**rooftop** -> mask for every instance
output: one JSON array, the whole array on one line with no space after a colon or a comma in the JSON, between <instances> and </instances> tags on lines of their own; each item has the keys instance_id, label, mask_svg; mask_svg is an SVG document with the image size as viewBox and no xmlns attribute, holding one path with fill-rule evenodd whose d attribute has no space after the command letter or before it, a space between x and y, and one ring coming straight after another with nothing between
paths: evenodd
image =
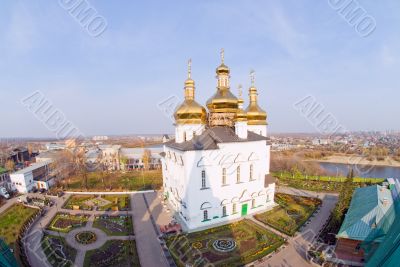
<instances>
[{"instance_id":1,"label":"rooftop","mask_svg":"<svg viewBox=\"0 0 400 267\"><path fill-rule=\"evenodd\" d=\"M390 226L386 221L387 217L392 210L394 210L393 205L393 199L390 190L383 186L376 185L365 187L357 188L354 193L347 213L337 236L339 238L345 238L363 241L371 238L371 234L377 236L382 235L382 230L385 234ZM375 241L382 241L379 238ZM389 223L390 225L393 221L392 219Z\"/></svg>"},{"instance_id":2,"label":"rooftop","mask_svg":"<svg viewBox=\"0 0 400 267\"><path fill-rule=\"evenodd\" d=\"M33 164L28 167L24 168L13 173L14 174L25 174L34 170L50 164L52 162L51 160L47 160L47 161L36 163Z\"/></svg>"},{"instance_id":3,"label":"rooftop","mask_svg":"<svg viewBox=\"0 0 400 267\"><path fill-rule=\"evenodd\" d=\"M181 143L176 143L174 139L165 143L166 146L179 150L183 151L202 150L208 150L219 149L217 144L221 143L244 142L258 141L267 140L267 138L249 131L248 132L248 137L245 139L239 138L236 134L233 128L222 126L218 126L207 129L200 135L195 137L191 140Z\"/></svg>"}]
</instances>

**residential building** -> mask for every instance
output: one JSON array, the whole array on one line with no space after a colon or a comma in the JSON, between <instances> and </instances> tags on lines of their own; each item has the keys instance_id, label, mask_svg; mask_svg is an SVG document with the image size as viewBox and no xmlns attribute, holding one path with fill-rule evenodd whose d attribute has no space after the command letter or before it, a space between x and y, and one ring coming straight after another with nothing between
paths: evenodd
<instances>
[{"instance_id":1,"label":"residential building","mask_svg":"<svg viewBox=\"0 0 400 267\"><path fill-rule=\"evenodd\" d=\"M47 161L43 162L35 163L28 167L22 169L9 175L12 189L17 191L21 193L26 193L32 191L34 188L39 189L44 189L48 190L55 182L53 177L50 172L50 165L51 161Z\"/></svg>"},{"instance_id":2,"label":"residential building","mask_svg":"<svg viewBox=\"0 0 400 267\"><path fill-rule=\"evenodd\" d=\"M98 146L101 151L101 161L105 168L109 170L120 170L120 152L121 146L119 145L100 145Z\"/></svg>"},{"instance_id":3,"label":"residential building","mask_svg":"<svg viewBox=\"0 0 400 267\"><path fill-rule=\"evenodd\" d=\"M1 167L0 168L0 187L3 187L7 189L11 189L10 186L10 181L9 174L7 170Z\"/></svg>"},{"instance_id":4,"label":"residential building","mask_svg":"<svg viewBox=\"0 0 400 267\"><path fill-rule=\"evenodd\" d=\"M161 157L160 153L164 151L162 146L157 147L139 148L121 148L120 155L123 160L121 160L121 167L125 170L131 170L142 169L146 167L144 161L143 161L145 153L148 153L149 158L148 159L148 169L161 169Z\"/></svg>"}]
</instances>

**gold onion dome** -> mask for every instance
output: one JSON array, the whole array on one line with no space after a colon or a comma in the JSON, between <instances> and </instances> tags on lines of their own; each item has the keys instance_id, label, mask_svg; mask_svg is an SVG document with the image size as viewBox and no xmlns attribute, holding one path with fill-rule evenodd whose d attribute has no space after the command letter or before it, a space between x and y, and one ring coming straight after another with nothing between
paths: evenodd
<instances>
[{"instance_id":1,"label":"gold onion dome","mask_svg":"<svg viewBox=\"0 0 400 267\"><path fill-rule=\"evenodd\" d=\"M185 88L184 86L185 94L185 99L183 103L177 108L174 114L175 119L177 124L206 124L207 114L206 109L194 100L195 87L195 83L193 79L191 79L191 60L189 60L188 65L188 77L185 82Z\"/></svg>"},{"instance_id":2,"label":"gold onion dome","mask_svg":"<svg viewBox=\"0 0 400 267\"><path fill-rule=\"evenodd\" d=\"M230 90L229 79L230 78L229 74L230 72L229 67L224 64L224 51L222 48L221 53L221 64L217 67L216 72L217 76L216 77L218 81L217 88L217 92L210 98L208 100L206 104L210 112L221 113L229 112L236 113L238 106L238 99L232 94Z\"/></svg>"},{"instance_id":3,"label":"gold onion dome","mask_svg":"<svg viewBox=\"0 0 400 267\"><path fill-rule=\"evenodd\" d=\"M235 117L235 121L247 121L247 115L245 111L243 109L243 105L244 101L242 97L242 87L243 86L239 85L238 104L238 109Z\"/></svg>"},{"instance_id":4,"label":"gold onion dome","mask_svg":"<svg viewBox=\"0 0 400 267\"><path fill-rule=\"evenodd\" d=\"M248 122L248 125L266 125L267 123L266 118L267 120L267 114L264 110L259 107L258 102L258 96L257 89L254 84L255 77L254 76L254 71L251 71L250 75L251 77L251 86L249 89L249 93L250 101L249 105L246 110Z\"/></svg>"}]
</instances>

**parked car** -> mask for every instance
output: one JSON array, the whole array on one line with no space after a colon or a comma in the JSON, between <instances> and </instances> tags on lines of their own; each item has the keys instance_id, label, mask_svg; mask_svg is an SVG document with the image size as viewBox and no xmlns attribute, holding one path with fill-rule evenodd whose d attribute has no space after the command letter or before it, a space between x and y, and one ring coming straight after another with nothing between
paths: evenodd
<instances>
[{"instance_id":1,"label":"parked car","mask_svg":"<svg viewBox=\"0 0 400 267\"><path fill-rule=\"evenodd\" d=\"M8 192L5 187L0 187L0 196L5 197L3 198L8 199L10 198L10 194Z\"/></svg>"}]
</instances>

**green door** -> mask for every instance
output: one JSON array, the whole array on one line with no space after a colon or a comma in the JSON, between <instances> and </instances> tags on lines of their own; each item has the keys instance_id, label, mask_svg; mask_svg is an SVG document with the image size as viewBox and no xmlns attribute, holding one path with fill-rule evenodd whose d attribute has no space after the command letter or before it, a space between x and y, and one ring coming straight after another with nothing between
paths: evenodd
<instances>
[{"instance_id":1,"label":"green door","mask_svg":"<svg viewBox=\"0 0 400 267\"><path fill-rule=\"evenodd\" d=\"M243 216L247 215L247 210L248 204L243 204L242 207L241 212L241 216Z\"/></svg>"}]
</instances>

